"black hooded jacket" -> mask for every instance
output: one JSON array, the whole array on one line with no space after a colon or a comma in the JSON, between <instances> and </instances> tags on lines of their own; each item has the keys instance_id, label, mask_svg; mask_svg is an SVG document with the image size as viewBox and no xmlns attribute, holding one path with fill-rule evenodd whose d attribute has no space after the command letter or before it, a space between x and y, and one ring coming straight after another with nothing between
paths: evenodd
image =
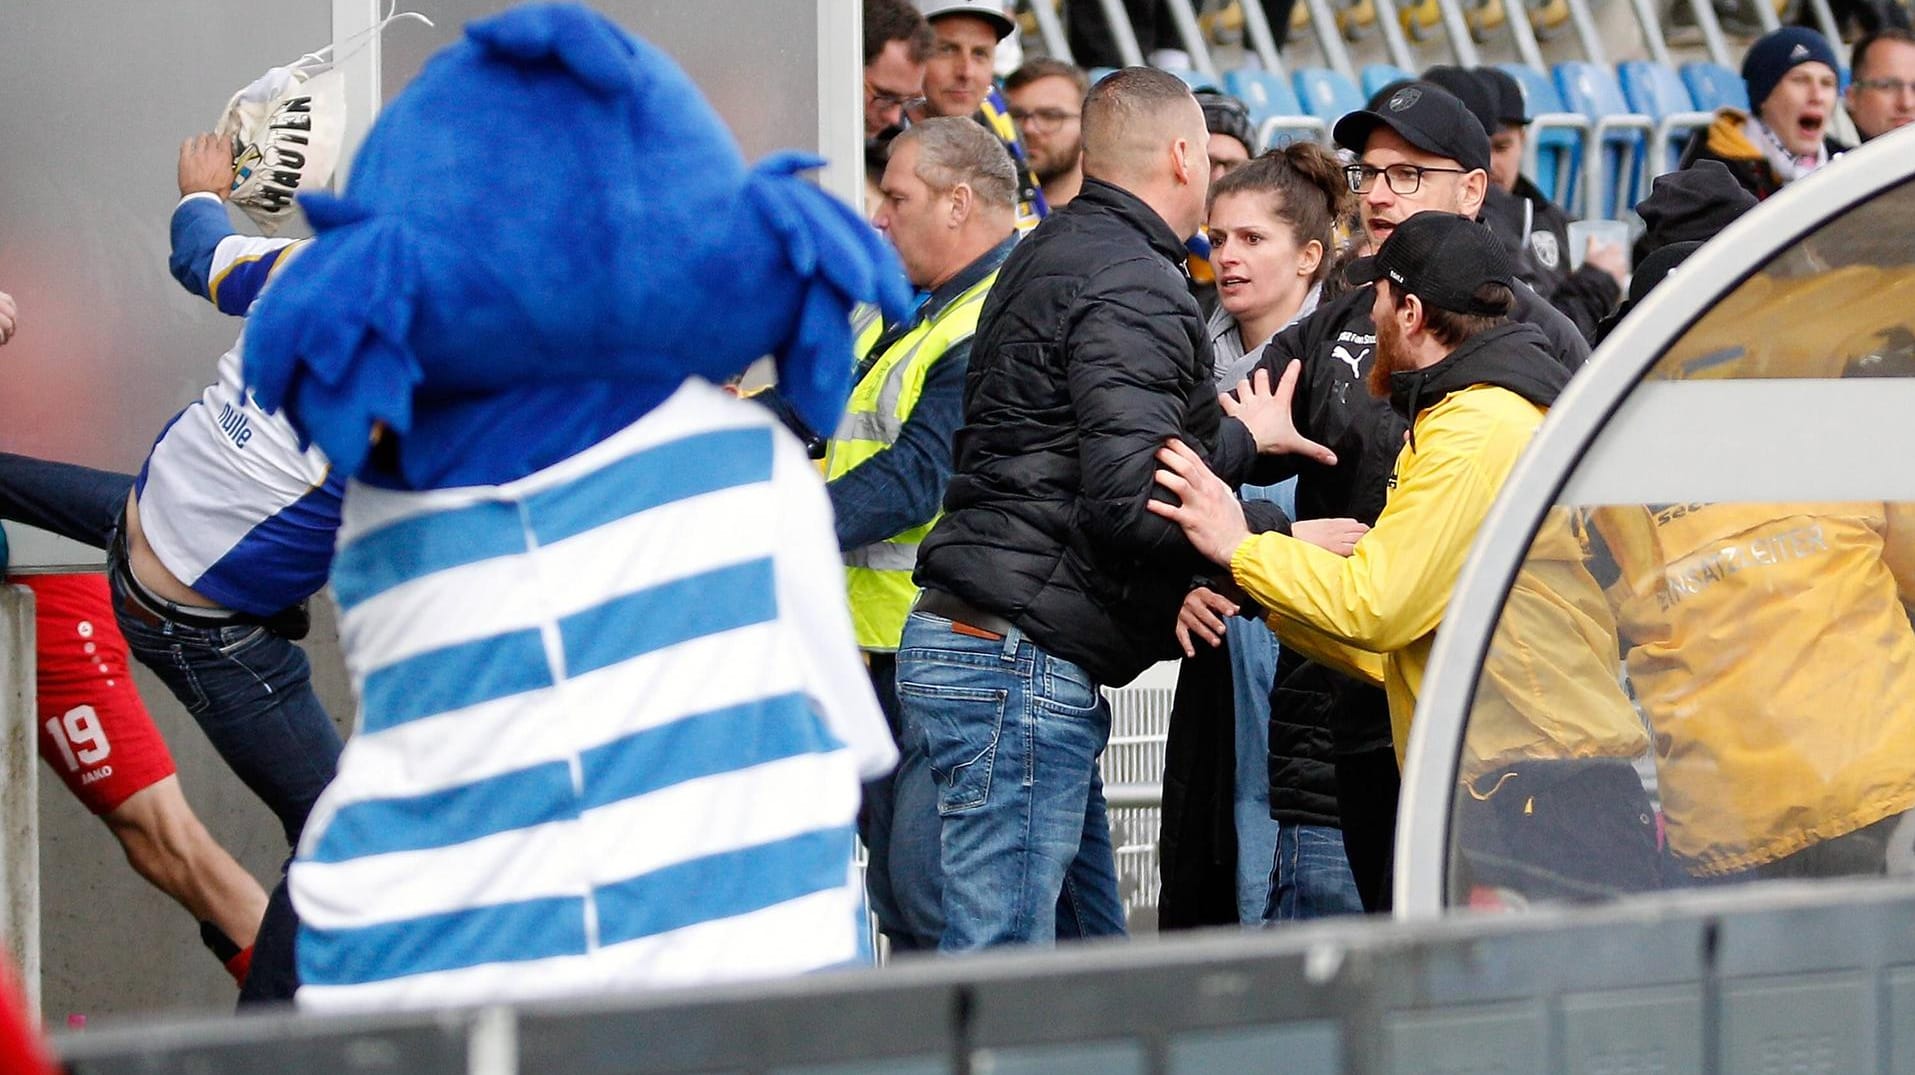
<instances>
[{"instance_id":1,"label":"black hooded jacket","mask_svg":"<svg viewBox=\"0 0 1915 1075\"><path fill-rule=\"evenodd\" d=\"M1176 657L1175 619L1192 577L1208 568L1177 526L1145 509L1147 500L1170 498L1153 480L1156 451L1173 436L1205 455L1213 471L1236 487L1255 459L1255 442L1242 424L1223 415L1214 387L1208 334L1184 272L1185 245L1161 217L1135 196L1113 185L1088 179L1080 195L1023 240L1007 259L981 313L966 378L963 427L955 438L955 466L941 519L921 547L915 581L1008 619L1047 652L1080 665L1102 685L1121 686L1158 660ZM1251 513L1252 530L1288 530L1281 512L1270 504Z\"/></svg>"},{"instance_id":2,"label":"black hooded jacket","mask_svg":"<svg viewBox=\"0 0 1915 1075\"><path fill-rule=\"evenodd\" d=\"M1570 320L1587 341L1593 344L1600 323L1615 309L1621 298L1621 286L1607 272L1588 263L1572 269L1568 230L1570 218L1527 178L1520 178L1514 192L1506 192L1492 186L1485 199L1482 218L1502 242L1517 268L1519 278Z\"/></svg>"}]
</instances>

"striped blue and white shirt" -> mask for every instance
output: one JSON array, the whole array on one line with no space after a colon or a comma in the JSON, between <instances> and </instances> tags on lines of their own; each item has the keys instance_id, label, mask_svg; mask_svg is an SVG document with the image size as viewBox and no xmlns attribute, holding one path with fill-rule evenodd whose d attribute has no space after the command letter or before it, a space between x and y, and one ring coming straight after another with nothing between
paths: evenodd
<instances>
[{"instance_id":1,"label":"striped blue and white shirt","mask_svg":"<svg viewBox=\"0 0 1915 1075\"><path fill-rule=\"evenodd\" d=\"M242 342L237 341L219 360L216 380L164 428L143 465L135 483L143 532L157 557L179 580L225 607L266 616L304 600L325 583L338 523L343 484L331 476L329 461L316 448L304 448L286 418L260 409L242 384ZM173 214L171 268L181 284L227 313L243 316L280 266L291 259L296 241L235 235L222 202L208 193L184 198Z\"/></svg>"},{"instance_id":2,"label":"striped blue and white shirt","mask_svg":"<svg viewBox=\"0 0 1915 1075\"><path fill-rule=\"evenodd\" d=\"M852 850L861 781L887 770L895 753L853 641L827 499L815 467L765 410L691 380L650 414L572 458L507 484L412 492L349 484L332 583L348 667L360 700L359 725L308 825L290 875L300 928L301 1007L324 1012L458 1004L793 973L851 963L867 955Z\"/></svg>"}]
</instances>

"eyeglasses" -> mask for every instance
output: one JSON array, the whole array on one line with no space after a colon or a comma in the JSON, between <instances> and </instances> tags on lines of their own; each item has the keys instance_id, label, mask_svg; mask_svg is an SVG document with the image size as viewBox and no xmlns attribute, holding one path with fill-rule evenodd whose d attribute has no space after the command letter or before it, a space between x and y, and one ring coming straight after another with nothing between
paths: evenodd
<instances>
[{"instance_id":1,"label":"eyeglasses","mask_svg":"<svg viewBox=\"0 0 1915 1075\"><path fill-rule=\"evenodd\" d=\"M1871 78L1873 79L1857 80L1854 84L1856 88L1890 94L1899 95L1904 92L1915 93L1915 81L1908 81L1891 78Z\"/></svg>"},{"instance_id":2,"label":"eyeglasses","mask_svg":"<svg viewBox=\"0 0 1915 1075\"><path fill-rule=\"evenodd\" d=\"M1055 108L1045 108L1033 110L1010 108L1007 114L1016 126L1022 127L1027 125L1040 133L1049 133L1057 129L1066 121L1079 118L1081 114L1077 112L1069 112Z\"/></svg>"},{"instance_id":3,"label":"eyeglasses","mask_svg":"<svg viewBox=\"0 0 1915 1075\"><path fill-rule=\"evenodd\" d=\"M898 108L908 111L915 110L927 101L923 95L904 96L880 90L867 80L865 84L865 90L872 104L883 110Z\"/></svg>"},{"instance_id":4,"label":"eyeglasses","mask_svg":"<svg viewBox=\"0 0 1915 1075\"><path fill-rule=\"evenodd\" d=\"M1379 175L1384 176L1391 191L1400 196L1408 196L1418 193L1425 173L1436 173L1467 174L1467 170L1459 168L1424 167L1407 164L1394 164L1381 169L1359 163L1345 166L1344 170L1349 188L1353 193L1360 194L1369 193Z\"/></svg>"}]
</instances>

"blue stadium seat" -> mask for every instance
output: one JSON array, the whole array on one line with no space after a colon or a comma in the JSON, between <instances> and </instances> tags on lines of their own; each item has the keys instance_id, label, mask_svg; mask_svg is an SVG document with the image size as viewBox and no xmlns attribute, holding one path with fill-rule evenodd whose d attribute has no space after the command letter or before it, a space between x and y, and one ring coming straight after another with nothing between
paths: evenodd
<instances>
[{"instance_id":1,"label":"blue stadium seat","mask_svg":"<svg viewBox=\"0 0 1915 1075\"><path fill-rule=\"evenodd\" d=\"M1216 80L1209 76L1188 68L1163 68L1166 72L1175 75L1186 83L1193 91L1200 90L1216 90L1220 88Z\"/></svg>"},{"instance_id":2,"label":"blue stadium seat","mask_svg":"<svg viewBox=\"0 0 1915 1075\"><path fill-rule=\"evenodd\" d=\"M1746 112L1749 107L1746 84L1737 72L1724 66L1708 62L1697 61L1683 64L1680 70L1682 80L1689 90L1692 100L1698 109L1712 111L1724 107L1732 107Z\"/></svg>"},{"instance_id":3,"label":"blue stadium seat","mask_svg":"<svg viewBox=\"0 0 1915 1075\"><path fill-rule=\"evenodd\" d=\"M1696 129L1705 127L1713 120L1713 112L1697 109L1689 91L1676 71L1667 66L1644 60L1630 60L1619 65L1620 82L1625 100L1632 110L1650 116L1656 123L1656 132L1651 144L1648 171L1652 177L1674 168L1686 143Z\"/></svg>"},{"instance_id":4,"label":"blue stadium seat","mask_svg":"<svg viewBox=\"0 0 1915 1075\"><path fill-rule=\"evenodd\" d=\"M1366 100L1373 97L1386 86L1397 81L1415 78L1413 73L1395 65L1386 63L1374 63L1364 67L1360 74L1362 90Z\"/></svg>"},{"instance_id":5,"label":"blue stadium seat","mask_svg":"<svg viewBox=\"0 0 1915 1075\"><path fill-rule=\"evenodd\" d=\"M1226 72L1223 77L1225 91L1244 101L1257 130L1259 151L1269 148L1281 134L1300 135L1319 141L1327 141L1327 125L1320 118L1306 114L1290 85L1282 77L1261 68L1243 68Z\"/></svg>"},{"instance_id":6,"label":"blue stadium seat","mask_svg":"<svg viewBox=\"0 0 1915 1075\"><path fill-rule=\"evenodd\" d=\"M1567 108L1590 119L1591 128L1584 155L1581 215L1591 219L1618 219L1646 189L1645 169L1648 161L1648 142L1655 132L1655 123L1649 116L1630 110L1613 73L1606 67L1582 61L1559 63L1554 70L1556 85Z\"/></svg>"},{"instance_id":7,"label":"blue stadium seat","mask_svg":"<svg viewBox=\"0 0 1915 1075\"><path fill-rule=\"evenodd\" d=\"M1305 111L1333 127L1336 121L1348 113L1362 110L1365 99L1357 87L1349 78L1334 70L1325 68L1303 68L1292 74L1297 96Z\"/></svg>"},{"instance_id":8,"label":"blue stadium seat","mask_svg":"<svg viewBox=\"0 0 1915 1075\"><path fill-rule=\"evenodd\" d=\"M1523 170L1551 200L1567 207L1579 190L1577 181L1584 143L1589 126L1587 118L1566 109L1556 88L1545 73L1519 63L1504 63L1496 66L1516 80L1524 92L1530 124Z\"/></svg>"},{"instance_id":9,"label":"blue stadium seat","mask_svg":"<svg viewBox=\"0 0 1915 1075\"><path fill-rule=\"evenodd\" d=\"M1088 70L1087 75L1090 84L1095 85L1110 75L1115 73L1118 69L1113 67L1093 67Z\"/></svg>"}]
</instances>

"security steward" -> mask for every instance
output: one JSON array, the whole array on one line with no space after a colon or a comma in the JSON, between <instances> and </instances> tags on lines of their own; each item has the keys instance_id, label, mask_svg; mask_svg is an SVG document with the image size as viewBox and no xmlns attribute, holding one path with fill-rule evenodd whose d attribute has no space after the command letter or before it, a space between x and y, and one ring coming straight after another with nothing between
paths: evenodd
<instances>
[{"instance_id":1,"label":"security steward","mask_svg":"<svg viewBox=\"0 0 1915 1075\"><path fill-rule=\"evenodd\" d=\"M972 342L982 305L1015 241L1017 178L1008 155L988 131L966 118L931 118L909 128L892 142L874 221L898 250L910 283L926 296L908 321L887 326L872 309L863 314L856 342L857 380L840 426L826 444L825 469L846 575L854 631L903 759L895 773L867 787L860 828L870 856L868 882L874 909L894 951L936 948L942 927L937 878L936 795L922 749L902 740L895 676L900 633L917 591L912 579L919 543L931 529L952 471L953 440L962 420L963 390Z\"/></svg>"}]
</instances>

